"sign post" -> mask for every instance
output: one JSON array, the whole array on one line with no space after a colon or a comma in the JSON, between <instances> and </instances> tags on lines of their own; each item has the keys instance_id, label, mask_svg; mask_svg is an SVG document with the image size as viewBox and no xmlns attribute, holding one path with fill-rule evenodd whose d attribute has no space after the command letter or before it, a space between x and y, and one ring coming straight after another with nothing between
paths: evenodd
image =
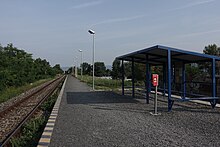
<instances>
[{"instance_id":1,"label":"sign post","mask_svg":"<svg viewBox=\"0 0 220 147\"><path fill-rule=\"evenodd\" d=\"M158 115L157 110L157 90L159 78L158 74L152 74L152 84L155 88L155 93L154 106L154 113L150 113L153 115Z\"/></svg>"}]
</instances>

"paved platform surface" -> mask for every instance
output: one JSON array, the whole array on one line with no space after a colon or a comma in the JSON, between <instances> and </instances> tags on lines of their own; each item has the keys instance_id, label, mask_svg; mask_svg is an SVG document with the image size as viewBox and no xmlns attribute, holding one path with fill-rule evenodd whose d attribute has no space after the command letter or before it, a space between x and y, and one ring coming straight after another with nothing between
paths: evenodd
<instances>
[{"instance_id":1,"label":"paved platform surface","mask_svg":"<svg viewBox=\"0 0 220 147\"><path fill-rule=\"evenodd\" d=\"M199 146L197 147L206 146L220 146L220 109L212 109L204 105L181 103L175 103L175 105L172 112L168 113L167 110L167 103L162 101L158 101L158 109L162 114L159 116L152 116L149 112L153 111L153 104L151 100L149 105L145 104L143 100L133 99L128 96L122 96L112 92L92 92L86 84L80 82L71 76L69 76L65 87L59 111L52 136L50 146L53 147L108 147L117 146L123 147L136 146Z\"/></svg>"}]
</instances>

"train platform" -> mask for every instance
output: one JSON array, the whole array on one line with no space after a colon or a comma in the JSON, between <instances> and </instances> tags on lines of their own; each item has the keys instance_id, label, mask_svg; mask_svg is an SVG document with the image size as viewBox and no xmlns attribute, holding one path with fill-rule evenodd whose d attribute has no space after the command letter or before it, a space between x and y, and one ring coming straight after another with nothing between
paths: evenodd
<instances>
[{"instance_id":1,"label":"train platform","mask_svg":"<svg viewBox=\"0 0 220 147\"><path fill-rule=\"evenodd\" d=\"M147 105L143 99L133 99L129 96L122 96L119 94L109 91L97 91L93 92L90 87L71 76L68 76L62 89L63 93L59 97L51 116L40 141L38 146L63 147L101 147L105 146L109 147L116 146L124 147L149 146L200 146L220 146L220 133L219 135L220 127L219 123L220 113L219 108L213 109L208 106L189 102L183 103L175 103L172 112L167 112L167 104L165 99L158 101L158 110L162 115L154 116L149 113L154 110L152 101Z\"/></svg>"}]
</instances>

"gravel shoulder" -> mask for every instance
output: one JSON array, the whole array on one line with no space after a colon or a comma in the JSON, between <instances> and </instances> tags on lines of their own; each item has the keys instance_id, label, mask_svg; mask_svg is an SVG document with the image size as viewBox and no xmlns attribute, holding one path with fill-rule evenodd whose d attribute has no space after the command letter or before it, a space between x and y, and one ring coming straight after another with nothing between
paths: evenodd
<instances>
[{"instance_id":1,"label":"gravel shoulder","mask_svg":"<svg viewBox=\"0 0 220 147\"><path fill-rule=\"evenodd\" d=\"M167 103L162 101L158 101L158 111L162 114L158 116L153 116L149 113L153 110L153 101L150 101L150 104L145 104L144 100L138 99L133 99L129 96L124 96L111 92L92 92L87 85L70 76L69 75L66 85L61 103L59 112L53 133L50 146L55 146L78 147L85 146L89 147L116 146L124 147L143 146L196 146L220 146L220 108L212 109L208 106L197 104L192 104L188 102L184 103L179 103L175 102L173 108L172 112L167 112Z\"/></svg>"}]
</instances>

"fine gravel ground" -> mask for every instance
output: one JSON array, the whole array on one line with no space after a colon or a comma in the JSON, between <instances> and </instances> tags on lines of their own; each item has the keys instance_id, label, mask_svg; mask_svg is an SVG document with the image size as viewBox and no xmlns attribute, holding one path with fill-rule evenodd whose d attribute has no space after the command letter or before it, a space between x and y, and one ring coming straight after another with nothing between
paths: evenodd
<instances>
[{"instance_id":1,"label":"fine gravel ground","mask_svg":"<svg viewBox=\"0 0 220 147\"><path fill-rule=\"evenodd\" d=\"M92 92L87 85L70 76L69 76L67 81L58 116L53 133L50 146L81 147L106 147L118 146L122 147L145 146L170 146L168 147L177 146L192 146L205 147L209 146L218 147L220 146L220 112L219 108L213 109L209 106L187 102L183 103L179 103L175 102L173 108L172 112L167 112L167 103L164 101L158 101L158 110L162 115L154 116L149 113L154 111L152 99L149 104L145 104L144 99L133 99L129 96L124 96L111 92Z\"/></svg>"}]
</instances>

